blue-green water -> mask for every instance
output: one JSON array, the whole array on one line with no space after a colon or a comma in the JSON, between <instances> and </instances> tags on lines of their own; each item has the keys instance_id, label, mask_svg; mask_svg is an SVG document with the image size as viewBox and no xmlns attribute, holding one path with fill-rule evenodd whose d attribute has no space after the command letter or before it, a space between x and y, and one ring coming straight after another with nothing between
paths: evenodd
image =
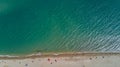
<instances>
[{"instance_id":1,"label":"blue-green water","mask_svg":"<svg viewBox=\"0 0 120 67\"><path fill-rule=\"evenodd\" d=\"M61 52L65 51L69 52L74 51L80 52L78 51L103 51L101 52L108 51L120 51L120 1L118 0L0 0L0 54L25 54L37 52Z\"/></svg>"}]
</instances>

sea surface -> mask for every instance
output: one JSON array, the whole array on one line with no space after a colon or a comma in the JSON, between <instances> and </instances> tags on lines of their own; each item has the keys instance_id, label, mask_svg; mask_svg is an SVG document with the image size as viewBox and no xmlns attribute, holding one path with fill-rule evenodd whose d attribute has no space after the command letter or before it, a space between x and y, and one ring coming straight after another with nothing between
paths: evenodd
<instances>
[{"instance_id":1,"label":"sea surface","mask_svg":"<svg viewBox=\"0 0 120 67\"><path fill-rule=\"evenodd\" d=\"M4 55L23 54L28 54L40 52L80 52L85 51L110 52L119 52L120 50L120 0L0 0L0 55Z\"/></svg>"}]
</instances>

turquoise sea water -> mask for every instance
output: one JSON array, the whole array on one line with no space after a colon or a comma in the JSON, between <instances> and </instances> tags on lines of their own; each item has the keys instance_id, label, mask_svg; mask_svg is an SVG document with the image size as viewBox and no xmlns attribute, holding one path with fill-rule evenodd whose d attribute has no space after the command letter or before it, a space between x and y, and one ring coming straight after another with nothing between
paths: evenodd
<instances>
[{"instance_id":1,"label":"turquoise sea water","mask_svg":"<svg viewBox=\"0 0 120 67\"><path fill-rule=\"evenodd\" d=\"M0 54L25 54L37 52L61 52L65 51L69 52L74 51L78 52L81 51L103 51L101 52L108 51L120 51L120 1L118 0L0 0Z\"/></svg>"}]
</instances>

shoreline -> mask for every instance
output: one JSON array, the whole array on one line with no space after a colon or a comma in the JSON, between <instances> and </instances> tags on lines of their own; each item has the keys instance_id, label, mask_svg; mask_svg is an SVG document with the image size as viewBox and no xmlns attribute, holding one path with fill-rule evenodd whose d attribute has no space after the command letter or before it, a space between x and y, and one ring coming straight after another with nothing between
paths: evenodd
<instances>
[{"instance_id":1,"label":"shoreline","mask_svg":"<svg viewBox=\"0 0 120 67\"><path fill-rule=\"evenodd\" d=\"M35 58L33 59L37 58L41 58L52 57L71 57L84 56L109 56L116 55L120 55L120 52L62 52L56 53L53 52L49 53L39 53L27 55L14 56L8 55L0 55L0 59L5 59L3 60L12 59L28 59L33 58L31 59Z\"/></svg>"},{"instance_id":2,"label":"shoreline","mask_svg":"<svg viewBox=\"0 0 120 67\"><path fill-rule=\"evenodd\" d=\"M120 58L120 53L106 52L108 53L102 52L103 53L93 52L79 52L75 53L67 52L68 53L64 52L66 53L58 53L60 54L53 53L35 54L24 56L10 56L12 57L6 56L0 57L0 67L118 67L120 66L119 62Z\"/></svg>"}]
</instances>

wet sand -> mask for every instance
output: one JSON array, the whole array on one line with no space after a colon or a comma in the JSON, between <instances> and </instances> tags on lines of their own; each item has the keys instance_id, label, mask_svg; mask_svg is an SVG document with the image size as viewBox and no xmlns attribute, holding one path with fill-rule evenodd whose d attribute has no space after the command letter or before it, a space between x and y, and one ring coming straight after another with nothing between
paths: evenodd
<instances>
[{"instance_id":1,"label":"wet sand","mask_svg":"<svg viewBox=\"0 0 120 67\"><path fill-rule=\"evenodd\" d=\"M119 60L120 62L120 53L57 53L59 54L53 53L47 53L45 54L41 54L43 55L39 54L26 56L7 57L9 56L0 57L0 67L119 67L120 65Z\"/></svg>"}]
</instances>

